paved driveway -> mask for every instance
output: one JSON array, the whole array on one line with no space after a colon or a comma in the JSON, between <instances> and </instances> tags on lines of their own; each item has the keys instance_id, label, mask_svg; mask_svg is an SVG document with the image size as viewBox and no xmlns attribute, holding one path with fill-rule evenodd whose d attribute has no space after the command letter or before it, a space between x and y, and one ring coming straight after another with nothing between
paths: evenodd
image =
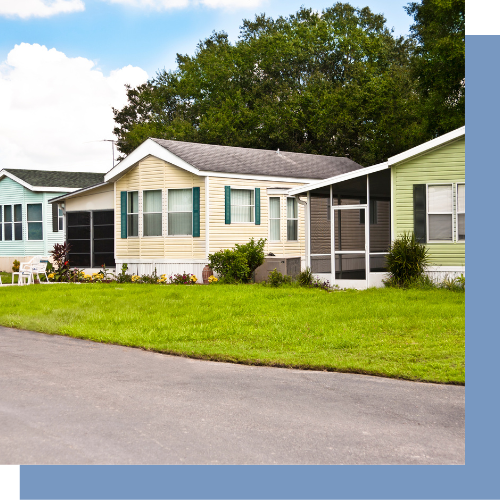
<instances>
[{"instance_id":1,"label":"paved driveway","mask_svg":"<svg viewBox=\"0 0 500 500\"><path fill-rule=\"evenodd\" d=\"M194 360L74 339L0 327L0 464L7 464L381 464L461 464L465 462L464 387L416 383L368 376L247 366Z\"/></svg>"}]
</instances>

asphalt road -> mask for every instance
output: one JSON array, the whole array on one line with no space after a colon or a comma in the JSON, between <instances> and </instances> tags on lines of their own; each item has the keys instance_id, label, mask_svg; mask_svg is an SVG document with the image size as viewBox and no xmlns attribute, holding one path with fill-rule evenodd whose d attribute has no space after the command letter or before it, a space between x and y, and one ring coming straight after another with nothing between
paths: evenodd
<instances>
[{"instance_id":1,"label":"asphalt road","mask_svg":"<svg viewBox=\"0 0 500 500\"><path fill-rule=\"evenodd\" d=\"M463 464L465 460L465 387L410 382L368 376L247 366L194 360L148 352L142 350L0 327L0 464Z\"/></svg>"}]
</instances>

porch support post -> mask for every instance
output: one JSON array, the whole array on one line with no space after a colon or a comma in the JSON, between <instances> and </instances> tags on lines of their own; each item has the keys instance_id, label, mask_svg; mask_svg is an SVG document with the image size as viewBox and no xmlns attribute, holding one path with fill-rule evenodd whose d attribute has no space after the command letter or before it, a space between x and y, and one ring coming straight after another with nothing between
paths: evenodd
<instances>
[{"instance_id":1,"label":"porch support post","mask_svg":"<svg viewBox=\"0 0 500 500\"><path fill-rule=\"evenodd\" d=\"M306 267L309 267L311 270L311 233L310 229L311 207L311 195L309 190L307 193L307 201L305 217L306 215L306 232L305 236L306 246Z\"/></svg>"},{"instance_id":2,"label":"porch support post","mask_svg":"<svg viewBox=\"0 0 500 500\"><path fill-rule=\"evenodd\" d=\"M329 208L330 212L331 234L331 282L334 286L335 280L336 275L335 270L335 239L334 216L335 214L333 208L333 187L334 186L330 185L330 206Z\"/></svg>"},{"instance_id":3,"label":"porch support post","mask_svg":"<svg viewBox=\"0 0 500 500\"><path fill-rule=\"evenodd\" d=\"M370 248L369 242L370 244L370 191L369 174L367 174L367 203L365 221L365 255L366 277L367 289L369 286L370 260L369 250Z\"/></svg>"}]
</instances>

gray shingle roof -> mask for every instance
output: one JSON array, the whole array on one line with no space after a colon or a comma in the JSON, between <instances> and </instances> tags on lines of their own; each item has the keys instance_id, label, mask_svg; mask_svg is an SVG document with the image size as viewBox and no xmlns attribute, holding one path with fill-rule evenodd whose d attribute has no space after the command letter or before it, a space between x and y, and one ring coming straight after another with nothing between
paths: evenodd
<instances>
[{"instance_id":1,"label":"gray shingle roof","mask_svg":"<svg viewBox=\"0 0 500 500\"><path fill-rule=\"evenodd\" d=\"M104 181L104 173L80 172L43 171L38 170L16 169L3 169L32 186L54 187L81 188L101 183Z\"/></svg>"},{"instance_id":2,"label":"gray shingle roof","mask_svg":"<svg viewBox=\"0 0 500 500\"><path fill-rule=\"evenodd\" d=\"M364 167L347 158L297 153L280 151L279 154L275 151L184 142L151 138L158 144L199 170L228 173L314 179L323 179L353 171Z\"/></svg>"}]
</instances>

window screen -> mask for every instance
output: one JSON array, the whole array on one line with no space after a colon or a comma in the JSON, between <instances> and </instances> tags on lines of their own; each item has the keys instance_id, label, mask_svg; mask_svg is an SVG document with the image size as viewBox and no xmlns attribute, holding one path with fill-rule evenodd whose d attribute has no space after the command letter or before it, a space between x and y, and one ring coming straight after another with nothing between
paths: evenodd
<instances>
[{"instance_id":1,"label":"window screen","mask_svg":"<svg viewBox=\"0 0 500 500\"><path fill-rule=\"evenodd\" d=\"M127 226L128 236L138 236L138 220L139 216L138 197L138 191L132 192L127 192L127 215L128 221Z\"/></svg>"},{"instance_id":2,"label":"window screen","mask_svg":"<svg viewBox=\"0 0 500 500\"><path fill-rule=\"evenodd\" d=\"M465 184L457 184L457 241L465 241Z\"/></svg>"},{"instance_id":3,"label":"window screen","mask_svg":"<svg viewBox=\"0 0 500 500\"><path fill-rule=\"evenodd\" d=\"M231 222L254 222L255 206L255 199L254 190L235 189L231 189Z\"/></svg>"},{"instance_id":4,"label":"window screen","mask_svg":"<svg viewBox=\"0 0 500 500\"><path fill-rule=\"evenodd\" d=\"M294 241L298 240L298 206L296 198L287 198L287 241Z\"/></svg>"},{"instance_id":5,"label":"window screen","mask_svg":"<svg viewBox=\"0 0 500 500\"><path fill-rule=\"evenodd\" d=\"M43 233L42 210L42 204L28 204L27 207L28 234L28 240L43 240Z\"/></svg>"},{"instance_id":6,"label":"window screen","mask_svg":"<svg viewBox=\"0 0 500 500\"><path fill-rule=\"evenodd\" d=\"M269 200L269 212L270 234L270 241L280 241L281 237L280 232L280 197L271 197Z\"/></svg>"},{"instance_id":7,"label":"window screen","mask_svg":"<svg viewBox=\"0 0 500 500\"><path fill-rule=\"evenodd\" d=\"M192 235L193 222L192 217L193 204L192 189L168 189L168 235Z\"/></svg>"},{"instance_id":8,"label":"window screen","mask_svg":"<svg viewBox=\"0 0 500 500\"><path fill-rule=\"evenodd\" d=\"M453 241L453 186L451 185L428 185L428 241Z\"/></svg>"},{"instance_id":9,"label":"window screen","mask_svg":"<svg viewBox=\"0 0 500 500\"><path fill-rule=\"evenodd\" d=\"M162 190L153 190L151 191L143 191L143 236L162 236Z\"/></svg>"}]
</instances>

